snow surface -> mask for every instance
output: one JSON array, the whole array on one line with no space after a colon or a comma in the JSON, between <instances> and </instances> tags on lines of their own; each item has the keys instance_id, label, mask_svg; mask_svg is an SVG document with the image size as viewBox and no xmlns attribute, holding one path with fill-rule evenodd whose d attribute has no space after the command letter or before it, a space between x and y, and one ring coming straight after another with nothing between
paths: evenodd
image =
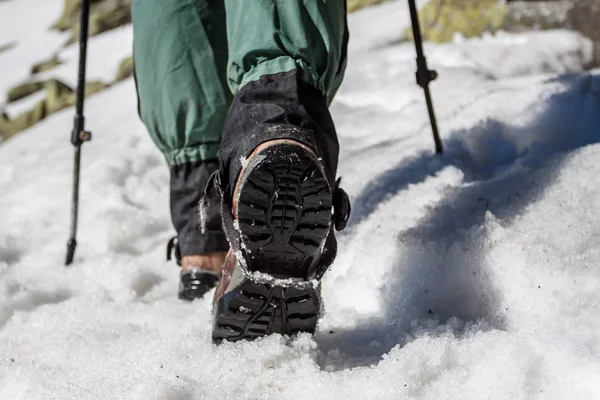
<instances>
[{"instance_id":1,"label":"snow surface","mask_svg":"<svg viewBox=\"0 0 600 400\"><path fill-rule=\"evenodd\" d=\"M168 213L168 170L135 114L136 98L131 79L89 99L85 116L95 139L83 149L81 216L76 264L67 269L62 265L68 232L72 153L68 140L74 110L64 110L0 146L0 399L318 399L600 399L600 214L597 210L600 169L600 74L581 72L590 59L590 42L566 31L497 36L427 47L432 67L438 68L441 78L431 86L447 153L435 157L422 94L414 82L414 51L411 45L395 40L382 45L376 37L391 37L403 27L382 17L393 11L406 13L404 1L351 16L370 20L372 29L352 30L353 41L380 44L352 49L346 80L332 109L342 144L340 174L355 206L349 228L340 235L340 255L322 283L326 311L315 338L304 335L292 340L277 335L249 343L211 345L211 299L182 304L176 297L178 275L176 267L163 261L165 241L173 234ZM0 16L16 20L29 11L31 0L0 1ZM25 66L29 58L0 53L3 72L6 60ZM8 85L16 74L0 76L0 86ZM39 37L27 43L45 43Z\"/></svg>"}]
</instances>

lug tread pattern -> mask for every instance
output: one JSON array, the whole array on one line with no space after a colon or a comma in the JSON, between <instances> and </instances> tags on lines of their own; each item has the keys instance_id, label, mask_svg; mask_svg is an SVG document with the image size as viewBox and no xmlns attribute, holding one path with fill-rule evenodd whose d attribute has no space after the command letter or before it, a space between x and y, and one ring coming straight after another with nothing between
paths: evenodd
<instances>
[{"instance_id":1,"label":"lug tread pattern","mask_svg":"<svg viewBox=\"0 0 600 400\"><path fill-rule=\"evenodd\" d=\"M276 277L289 278L307 278L309 269L315 258L320 256L319 249L326 239L332 221L332 199L331 188L313 156L297 146L274 146L258 164L250 166L251 170L240 185L238 203L238 221L242 245L242 253L250 271L260 271Z\"/></svg>"},{"instance_id":2,"label":"lug tread pattern","mask_svg":"<svg viewBox=\"0 0 600 400\"><path fill-rule=\"evenodd\" d=\"M311 288L303 289L262 284L247 279L241 286L228 293L219 300L216 307L215 324L213 331L213 341L218 343L223 340L232 341L253 339L275 333L291 335L300 332L314 333L319 315L320 305L320 296L317 290Z\"/></svg>"},{"instance_id":3,"label":"lug tread pattern","mask_svg":"<svg viewBox=\"0 0 600 400\"><path fill-rule=\"evenodd\" d=\"M259 157L252 157L243 174L238 191L237 206L237 227L240 235L241 247L240 251L249 272L260 272L279 279L296 278L308 281L310 271L320 256L332 223L332 190L315 156L296 145L280 145L264 150ZM293 286L281 286L263 282L256 282L250 276L228 292L215 303L215 314L213 332L213 340L217 343L223 340L232 341L252 339L275 333L291 335L300 332L314 333L319 316L321 300L319 289Z\"/></svg>"}]
</instances>

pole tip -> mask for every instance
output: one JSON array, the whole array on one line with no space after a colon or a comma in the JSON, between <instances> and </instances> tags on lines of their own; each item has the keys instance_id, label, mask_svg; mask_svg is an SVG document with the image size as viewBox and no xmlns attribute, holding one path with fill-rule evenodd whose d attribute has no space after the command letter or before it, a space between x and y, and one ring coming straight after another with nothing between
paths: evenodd
<instances>
[{"instance_id":1,"label":"pole tip","mask_svg":"<svg viewBox=\"0 0 600 400\"><path fill-rule=\"evenodd\" d=\"M77 241L73 238L68 241L67 246L67 252L65 264L67 266L71 264L72 264L74 258L75 250L77 245Z\"/></svg>"}]
</instances>

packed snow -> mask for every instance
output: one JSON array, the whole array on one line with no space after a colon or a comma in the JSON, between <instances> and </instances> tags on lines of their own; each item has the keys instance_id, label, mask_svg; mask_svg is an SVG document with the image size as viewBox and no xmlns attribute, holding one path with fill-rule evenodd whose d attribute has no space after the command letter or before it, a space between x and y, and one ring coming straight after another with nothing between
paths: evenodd
<instances>
[{"instance_id":1,"label":"packed snow","mask_svg":"<svg viewBox=\"0 0 600 400\"><path fill-rule=\"evenodd\" d=\"M352 46L346 80L332 108L342 147L339 173L355 205L348 229L339 235L341 252L322 283L326 309L315 336L286 337L274 336L247 343L211 344L211 298L185 304L177 299L178 269L164 260L166 240L174 234L168 212L168 169L137 117L134 83L131 79L88 99L86 120L95 137L83 150L79 243L75 264L68 268L63 266L69 222L72 151L69 141L73 110L68 108L0 145L0 399L330 399L600 399L600 213L597 206L600 195L600 74L584 71L591 59L591 43L573 32L561 31L496 35L425 47L431 64L441 75L432 88L446 153L436 157L422 93L414 82L414 47L399 39L403 26L387 15L402 15L401 21L408 22L406 3L400 0L350 16ZM0 46L8 29L15 46L0 54L0 89L11 85L27 74L33 48L40 56L64 49L48 47L47 30L30 31L16 20L35 17L51 25L60 9L58 0L5 0L0 2ZM131 41L131 28L91 38L90 69L97 72L110 56L106 38ZM32 14L32 3L46 11ZM74 67L64 64L57 75Z\"/></svg>"}]
</instances>

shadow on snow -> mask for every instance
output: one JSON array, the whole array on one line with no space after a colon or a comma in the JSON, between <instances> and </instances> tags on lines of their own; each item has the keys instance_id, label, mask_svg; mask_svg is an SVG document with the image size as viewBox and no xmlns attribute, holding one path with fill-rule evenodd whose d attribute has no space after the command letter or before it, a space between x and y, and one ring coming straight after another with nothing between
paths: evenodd
<instances>
[{"instance_id":1,"label":"shadow on snow","mask_svg":"<svg viewBox=\"0 0 600 400\"><path fill-rule=\"evenodd\" d=\"M508 224L529 205L541 198L546 188L553 184L569 151L600 141L600 77L589 75L570 75L557 78L566 88L544 100L535 113L537 117L525 126L513 126L493 120L488 120L473 128L456 132L446 142L446 152L441 159L427 152L401 162L381 175L365 188L355 201L354 215L349 229L354 229L383 202L409 185L421 182L448 166L458 167L464 174L464 184L451 190L416 226L399 233L397 261L390 272L381 298L382 314L346 331L338 330L330 335L323 331L316 338L319 350L318 362L324 368L333 370L375 364L395 346L402 346L409 342L415 333L446 324L457 336L474 323L480 329L506 329L503 310L499 309L501 296L494 284L494 278L485 265L486 234L485 219L488 211L503 224Z\"/></svg>"}]
</instances>

